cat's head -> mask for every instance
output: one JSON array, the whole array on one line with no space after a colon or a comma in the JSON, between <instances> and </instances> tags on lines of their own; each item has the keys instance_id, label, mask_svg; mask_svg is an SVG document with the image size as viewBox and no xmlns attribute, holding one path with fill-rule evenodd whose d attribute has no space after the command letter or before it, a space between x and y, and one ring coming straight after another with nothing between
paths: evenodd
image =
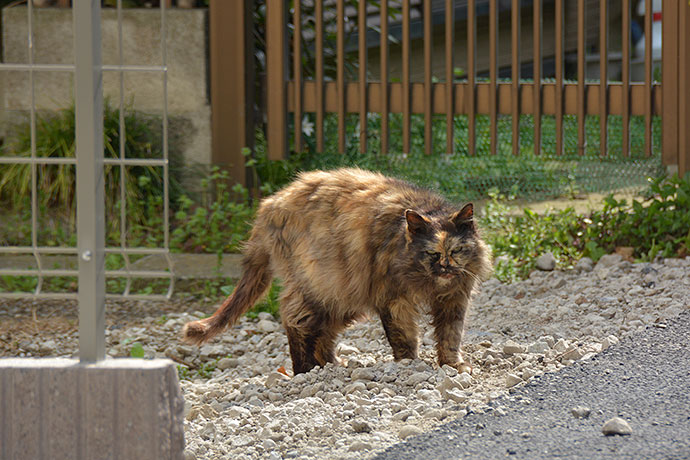
<instances>
[{"instance_id":1,"label":"cat's head","mask_svg":"<svg viewBox=\"0 0 690 460\"><path fill-rule=\"evenodd\" d=\"M441 214L426 214L422 212L410 209L405 210L405 214L408 248L412 251L414 259L422 268L428 276L440 284L447 284L460 277L472 277L478 279L484 279L488 274L490 264L488 260L488 248L479 236L475 223L473 204L469 203L456 212Z\"/></svg>"}]
</instances>

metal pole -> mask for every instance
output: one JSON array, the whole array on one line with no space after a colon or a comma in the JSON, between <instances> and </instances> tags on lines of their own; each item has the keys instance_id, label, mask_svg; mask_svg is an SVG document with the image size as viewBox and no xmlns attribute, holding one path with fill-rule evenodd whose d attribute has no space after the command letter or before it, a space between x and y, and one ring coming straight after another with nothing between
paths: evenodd
<instances>
[{"instance_id":1,"label":"metal pole","mask_svg":"<svg viewBox=\"0 0 690 460\"><path fill-rule=\"evenodd\" d=\"M75 60L76 157L77 201L77 224L79 267L79 341L81 362L93 362L105 359L105 324L104 319L105 279L104 263L105 251L103 143L103 104L102 89L100 0L81 0L73 4Z\"/></svg>"}]
</instances>

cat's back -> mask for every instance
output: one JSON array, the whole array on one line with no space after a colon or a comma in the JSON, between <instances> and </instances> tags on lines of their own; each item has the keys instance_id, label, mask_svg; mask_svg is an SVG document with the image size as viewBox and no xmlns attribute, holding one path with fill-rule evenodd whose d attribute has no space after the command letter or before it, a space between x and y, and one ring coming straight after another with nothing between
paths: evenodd
<instances>
[{"instance_id":1,"label":"cat's back","mask_svg":"<svg viewBox=\"0 0 690 460\"><path fill-rule=\"evenodd\" d=\"M261 207L268 211L282 213L298 213L305 217L309 216L321 219L338 216L342 219L347 216L363 213L370 218L391 212L401 218L401 209L416 207L432 208L444 206L443 199L432 193L414 186L398 179L387 177L379 173L353 168L342 168L330 171L313 171L301 173L295 181L279 192L265 200Z\"/></svg>"}]
</instances>

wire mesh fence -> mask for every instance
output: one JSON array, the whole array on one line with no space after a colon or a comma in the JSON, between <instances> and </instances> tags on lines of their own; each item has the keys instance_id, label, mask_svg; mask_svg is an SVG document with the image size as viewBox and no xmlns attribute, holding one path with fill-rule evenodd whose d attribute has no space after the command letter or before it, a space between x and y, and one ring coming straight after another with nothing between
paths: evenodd
<instances>
[{"instance_id":1,"label":"wire mesh fence","mask_svg":"<svg viewBox=\"0 0 690 460\"><path fill-rule=\"evenodd\" d=\"M12 107L11 126L3 126L4 141L0 147L0 197L8 208L0 212L0 297L24 297L76 298L86 287L80 285L80 263L95 261L95 276L104 278L105 297L170 298L174 288L174 273L169 251L169 148L168 143L166 13L165 1L160 4L159 54L150 62L130 63L124 51L123 4L118 0L114 8L117 43L106 44L108 62L101 63L101 8L96 9L99 16L70 20L81 11L77 6L57 13L69 15L69 24L76 27L63 32L75 37L74 57L68 62L59 62L50 52L49 35L36 29L46 25L46 10L39 11L30 1L24 6L13 6L26 11L26 26L22 37L25 54L4 53L0 74L7 83L4 89ZM125 80L134 73L159 81L160 115L141 123L132 120L133 114L127 110ZM103 187L104 203L81 211L81 218L94 211L98 216L85 216L108 231L109 239L102 235L104 248L84 234L100 231L81 224L77 211L81 202L99 198L98 187ZM79 146L79 125L86 126L90 121L96 124L89 134L93 141L92 147L104 152L81 152L88 164L78 162ZM119 80L119 94L115 102L102 100L103 79ZM95 27L94 50L87 50L79 40L77 27ZM64 95L64 86L72 89L75 101L52 100L49 93L56 83ZM95 86L92 92L78 79L80 63ZM158 199L153 202L142 202L141 189L155 188ZM153 257L164 259L166 268L149 268L142 260ZM148 215L148 238L138 238L142 214ZM91 191L78 190L80 182L95 181ZM91 113L103 113L102 119L90 120L88 104L93 106ZM85 169L92 160L96 169L90 172ZM142 126L148 131L142 135Z\"/></svg>"}]
</instances>

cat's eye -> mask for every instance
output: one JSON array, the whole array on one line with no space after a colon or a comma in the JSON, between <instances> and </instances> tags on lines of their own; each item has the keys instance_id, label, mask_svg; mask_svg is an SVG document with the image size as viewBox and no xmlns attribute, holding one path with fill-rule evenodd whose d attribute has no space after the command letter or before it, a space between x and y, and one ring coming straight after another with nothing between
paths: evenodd
<instances>
[{"instance_id":1,"label":"cat's eye","mask_svg":"<svg viewBox=\"0 0 690 460\"><path fill-rule=\"evenodd\" d=\"M431 251L426 251L426 254L431 257L434 258L440 258L441 254L437 252Z\"/></svg>"},{"instance_id":2,"label":"cat's eye","mask_svg":"<svg viewBox=\"0 0 690 460\"><path fill-rule=\"evenodd\" d=\"M456 256L461 254L464 250L463 248L459 248L457 249L453 249L455 250L451 251L451 255L452 255Z\"/></svg>"}]
</instances>

